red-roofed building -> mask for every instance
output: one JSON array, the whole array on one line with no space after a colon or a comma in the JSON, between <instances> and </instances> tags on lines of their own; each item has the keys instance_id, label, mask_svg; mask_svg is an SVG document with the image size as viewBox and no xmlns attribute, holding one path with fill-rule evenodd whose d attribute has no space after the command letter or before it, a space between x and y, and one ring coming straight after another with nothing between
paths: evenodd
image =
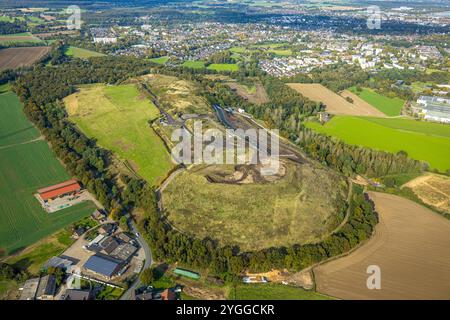
<instances>
[{"instance_id":1,"label":"red-roofed building","mask_svg":"<svg viewBox=\"0 0 450 320\"><path fill-rule=\"evenodd\" d=\"M55 199L59 197L77 193L81 190L81 187L79 183L75 180L70 180L56 185L44 188L37 190L38 193L40 198L45 202Z\"/></svg>"},{"instance_id":2,"label":"red-roofed building","mask_svg":"<svg viewBox=\"0 0 450 320\"><path fill-rule=\"evenodd\" d=\"M176 295L173 291L169 289L165 289L161 294L161 299L164 300L176 300Z\"/></svg>"}]
</instances>

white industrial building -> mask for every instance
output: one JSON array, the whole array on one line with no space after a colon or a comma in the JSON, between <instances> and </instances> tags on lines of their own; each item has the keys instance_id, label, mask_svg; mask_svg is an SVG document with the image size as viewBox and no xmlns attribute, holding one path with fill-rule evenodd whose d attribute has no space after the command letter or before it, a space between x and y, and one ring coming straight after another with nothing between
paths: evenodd
<instances>
[{"instance_id":1,"label":"white industrial building","mask_svg":"<svg viewBox=\"0 0 450 320\"><path fill-rule=\"evenodd\" d=\"M417 101L418 109L418 113L423 116L424 119L427 120L445 123L450 123L450 99L434 96L420 96Z\"/></svg>"}]
</instances>

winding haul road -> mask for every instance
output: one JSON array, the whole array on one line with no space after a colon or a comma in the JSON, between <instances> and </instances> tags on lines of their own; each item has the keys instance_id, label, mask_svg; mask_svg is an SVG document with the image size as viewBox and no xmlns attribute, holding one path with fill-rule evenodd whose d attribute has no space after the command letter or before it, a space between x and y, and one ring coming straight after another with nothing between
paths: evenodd
<instances>
[{"instance_id":1,"label":"winding haul road","mask_svg":"<svg viewBox=\"0 0 450 320\"><path fill-rule=\"evenodd\" d=\"M136 226L133 221L130 224L130 228L131 232L135 235L136 240L142 248L143 248L145 257L144 264L142 270L144 270L151 266L153 262L151 251L147 243L140 233L138 233ZM132 298L132 293L142 285L139 274L137 278L134 282L128 289L121 297L120 300L131 300Z\"/></svg>"}]
</instances>

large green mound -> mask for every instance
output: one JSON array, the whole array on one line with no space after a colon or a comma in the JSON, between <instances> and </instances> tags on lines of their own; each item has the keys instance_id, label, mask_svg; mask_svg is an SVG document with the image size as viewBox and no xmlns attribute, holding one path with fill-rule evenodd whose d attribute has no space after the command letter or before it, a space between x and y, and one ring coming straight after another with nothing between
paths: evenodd
<instances>
[{"instance_id":1,"label":"large green mound","mask_svg":"<svg viewBox=\"0 0 450 320\"><path fill-rule=\"evenodd\" d=\"M291 163L285 165L282 175L273 181L264 181L250 170L245 176L233 166L197 166L176 176L163 193L163 205L169 220L175 228L200 238L209 237L219 240L223 244L239 245L242 250L248 250L310 242L320 239L337 226L342 219L347 191L346 181L339 176L327 170L312 167L308 165L295 165ZM240 182L233 184L232 180Z\"/></svg>"}]
</instances>

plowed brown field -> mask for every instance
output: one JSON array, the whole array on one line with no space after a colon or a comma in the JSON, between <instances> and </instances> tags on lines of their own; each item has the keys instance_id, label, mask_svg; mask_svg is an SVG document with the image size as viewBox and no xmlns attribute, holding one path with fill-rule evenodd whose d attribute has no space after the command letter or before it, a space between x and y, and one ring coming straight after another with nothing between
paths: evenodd
<instances>
[{"instance_id":1,"label":"plowed brown field","mask_svg":"<svg viewBox=\"0 0 450 320\"><path fill-rule=\"evenodd\" d=\"M373 238L349 255L319 266L314 269L317 291L336 297L346 299L450 299L450 221L426 208L409 200L393 195L370 192L370 198L374 201L380 220ZM381 290L369 290L366 285L367 278L371 276L365 272L370 265L378 265L381 270Z\"/></svg>"},{"instance_id":2,"label":"plowed brown field","mask_svg":"<svg viewBox=\"0 0 450 320\"><path fill-rule=\"evenodd\" d=\"M383 113L362 100L358 97L348 92L343 93L346 96L351 96L354 102L350 103L344 98L320 84L290 83L287 85L312 101L321 102L326 106L326 111L332 114L341 115L366 116L386 117Z\"/></svg>"},{"instance_id":3,"label":"plowed brown field","mask_svg":"<svg viewBox=\"0 0 450 320\"><path fill-rule=\"evenodd\" d=\"M31 65L37 61L47 53L50 51L50 47L19 47L17 48L8 48L0 50L0 71L8 69L15 69L20 67L27 66Z\"/></svg>"}]
</instances>

